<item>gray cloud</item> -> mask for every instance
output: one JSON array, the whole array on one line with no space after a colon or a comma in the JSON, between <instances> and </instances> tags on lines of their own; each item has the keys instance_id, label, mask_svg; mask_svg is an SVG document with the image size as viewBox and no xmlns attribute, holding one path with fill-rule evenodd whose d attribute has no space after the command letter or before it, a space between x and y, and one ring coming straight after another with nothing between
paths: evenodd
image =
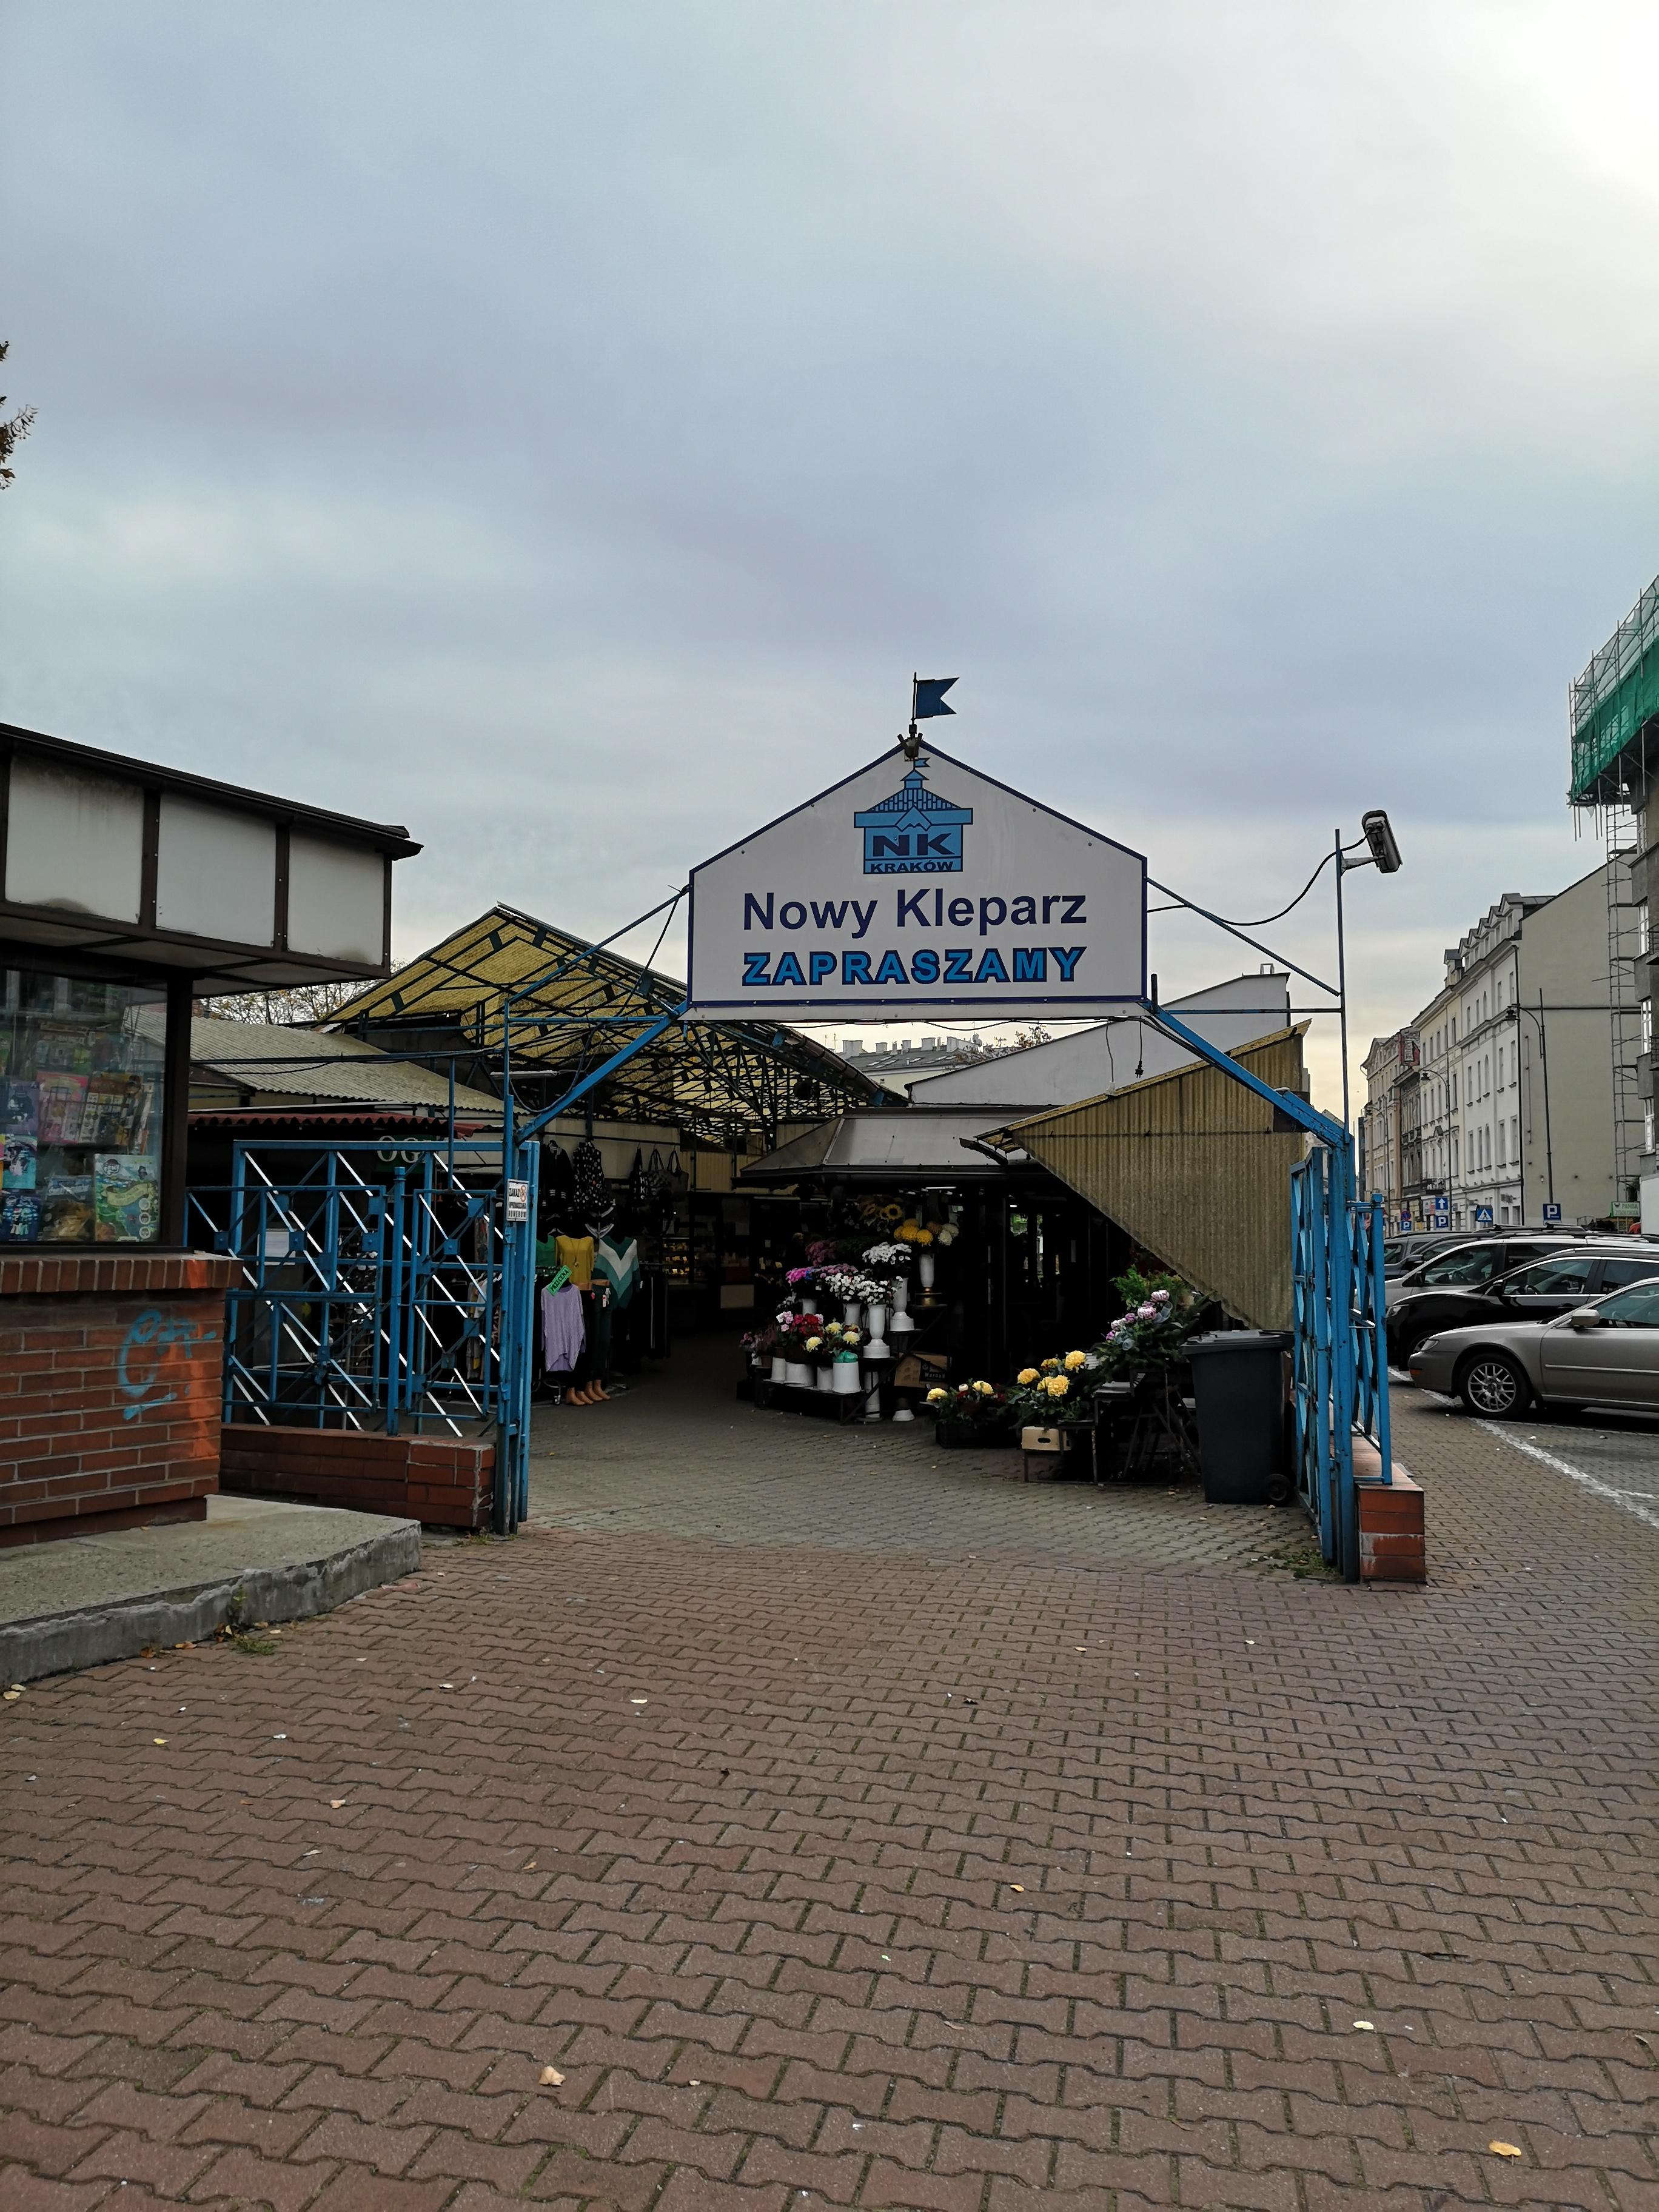
<instances>
[{"instance_id":1,"label":"gray cloud","mask_svg":"<svg viewBox=\"0 0 1659 2212\"><path fill-rule=\"evenodd\" d=\"M406 822L429 849L400 874L401 935L412 946L497 896L598 931L647 907L695 861L890 741L915 665L961 674L950 748L1147 849L1163 877L1243 915L1279 904L1339 821L1389 805L1410 874L1353 887L1357 1029L1392 1025L1433 988L1439 950L1505 887L1547 888L1595 863L1565 813L1565 684L1657 567L1653 193L1642 159L1656 34L1633 8L1545 5L832 5L102 7L70 0L12 14L4 165L11 388L41 410L0 519L0 712L14 720ZM1224 945L1164 927L1166 989L1231 964ZM1318 965L1311 922L1285 939Z\"/></svg>"}]
</instances>

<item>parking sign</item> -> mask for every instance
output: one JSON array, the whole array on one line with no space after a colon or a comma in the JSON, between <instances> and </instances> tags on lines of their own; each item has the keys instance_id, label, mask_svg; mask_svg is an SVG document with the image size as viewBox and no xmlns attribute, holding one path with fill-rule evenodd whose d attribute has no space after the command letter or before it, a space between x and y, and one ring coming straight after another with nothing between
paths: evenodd
<instances>
[{"instance_id":1,"label":"parking sign","mask_svg":"<svg viewBox=\"0 0 1659 2212\"><path fill-rule=\"evenodd\" d=\"M1562 1218L1562 1208L1559 1202L1546 1201L1542 1207L1542 1218L1545 1223L1559 1223Z\"/></svg>"}]
</instances>

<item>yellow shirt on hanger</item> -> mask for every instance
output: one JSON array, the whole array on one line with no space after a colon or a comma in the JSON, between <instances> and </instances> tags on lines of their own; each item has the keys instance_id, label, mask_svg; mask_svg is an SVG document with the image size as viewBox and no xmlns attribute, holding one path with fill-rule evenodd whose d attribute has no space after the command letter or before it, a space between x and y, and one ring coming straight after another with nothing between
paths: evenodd
<instances>
[{"instance_id":1,"label":"yellow shirt on hanger","mask_svg":"<svg viewBox=\"0 0 1659 2212\"><path fill-rule=\"evenodd\" d=\"M584 1291L591 1287L596 1244L591 1237L574 1238L560 1236L556 1240L556 1255L557 1262L567 1269L571 1281Z\"/></svg>"}]
</instances>

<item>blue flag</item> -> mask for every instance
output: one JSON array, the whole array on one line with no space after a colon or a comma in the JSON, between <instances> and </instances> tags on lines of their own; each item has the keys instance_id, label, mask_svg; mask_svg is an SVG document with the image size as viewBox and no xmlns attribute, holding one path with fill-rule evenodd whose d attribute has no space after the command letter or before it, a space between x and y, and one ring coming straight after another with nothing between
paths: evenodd
<instances>
[{"instance_id":1,"label":"blue flag","mask_svg":"<svg viewBox=\"0 0 1659 2212\"><path fill-rule=\"evenodd\" d=\"M925 679L913 677L913 720L954 714L954 709L944 703L944 696L957 682L957 678Z\"/></svg>"}]
</instances>

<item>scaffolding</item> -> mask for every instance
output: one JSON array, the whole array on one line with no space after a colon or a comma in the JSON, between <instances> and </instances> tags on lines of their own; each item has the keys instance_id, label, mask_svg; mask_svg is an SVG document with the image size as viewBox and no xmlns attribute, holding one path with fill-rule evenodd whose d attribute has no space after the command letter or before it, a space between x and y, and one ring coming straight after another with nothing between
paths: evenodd
<instances>
[{"instance_id":1,"label":"scaffolding","mask_svg":"<svg viewBox=\"0 0 1659 2212\"><path fill-rule=\"evenodd\" d=\"M1569 690L1571 770L1569 799L1572 806L1601 810L1621 805L1631 790L1646 785L1650 727L1659 717L1659 579L1656 580Z\"/></svg>"},{"instance_id":2,"label":"scaffolding","mask_svg":"<svg viewBox=\"0 0 1659 2212\"><path fill-rule=\"evenodd\" d=\"M1651 1042L1645 1036L1648 952L1640 923L1638 876L1643 843L1640 813L1648 801L1650 740L1659 737L1659 580L1656 580L1569 690L1571 765L1569 803L1593 815L1595 831L1604 841L1613 1120L1613 1200L1615 1210L1633 1211L1647 1143L1641 1065ZM1659 742L1652 745L1652 771L1659 775Z\"/></svg>"}]
</instances>

